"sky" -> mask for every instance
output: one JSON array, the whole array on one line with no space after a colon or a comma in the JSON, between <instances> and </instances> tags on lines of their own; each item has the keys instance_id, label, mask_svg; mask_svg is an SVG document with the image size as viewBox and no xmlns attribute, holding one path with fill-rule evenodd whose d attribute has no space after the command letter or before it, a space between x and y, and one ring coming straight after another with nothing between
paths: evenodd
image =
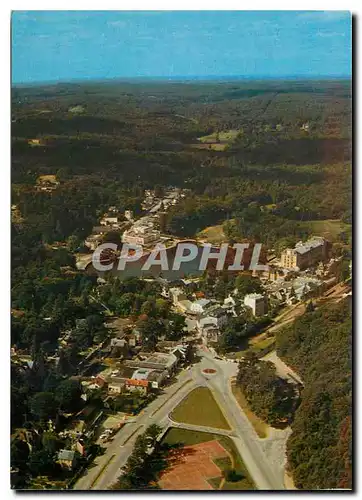
<instances>
[{"instance_id":1,"label":"sky","mask_svg":"<svg viewBox=\"0 0 362 500\"><path fill-rule=\"evenodd\" d=\"M12 11L12 83L27 83L92 79L142 77L213 77L272 78L295 77L349 77L351 73L351 14L345 11L117 11Z\"/></svg>"}]
</instances>

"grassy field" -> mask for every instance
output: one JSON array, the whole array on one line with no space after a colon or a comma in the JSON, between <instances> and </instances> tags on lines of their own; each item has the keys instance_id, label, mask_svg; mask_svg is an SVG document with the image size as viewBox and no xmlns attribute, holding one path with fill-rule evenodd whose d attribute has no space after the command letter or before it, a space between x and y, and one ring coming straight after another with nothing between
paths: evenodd
<instances>
[{"instance_id":1,"label":"grassy field","mask_svg":"<svg viewBox=\"0 0 362 500\"><path fill-rule=\"evenodd\" d=\"M171 418L177 422L226 429L230 429L230 428L222 412L209 389L204 387L201 387L194 390L187 396L180 403L174 410L171 415Z\"/></svg>"},{"instance_id":2,"label":"grassy field","mask_svg":"<svg viewBox=\"0 0 362 500\"><path fill-rule=\"evenodd\" d=\"M209 135L200 137L199 140L202 143L209 143L221 141L222 142L229 142L234 141L238 134L239 134L239 130L235 129L231 129L227 131L215 132Z\"/></svg>"},{"instance_id":3,"label":"grassy field","mask_svg":"<svg viewBox=\"0 0 362 500\"><path fill-rule=\"evenodd\" d=\"M347 224L338 219L334 220L324 220L306 221L301 224L307 227L312 234L322 236L332 242L336 241L339 234L342 232L351 230L351 224Z\"/></svg>"},{"instance_id":4,"label":"grassy field","mask_svg":"<svg viewBox=\"0 0 362 500\"><path fill-rule=\"evenodd\" d=\"M226 236L223 230L223 225L221 224L219 225L210 226L201 231L197 234L197 238L199 238L205 240L210 243L216 244L220 243L228 241L227 240Z\"/></svg>"},{"instance_id":5,"label":"grassy field","mask_svg":"<svg viewBox=\"0 0 362 500\"><path fill-rule=\"evenodd\" d=\"M267 437L268 433L269 426L262 420L254 414L250 408L246 399L240 388L233 384L232 385L232 389L233 393L239 404L241 408L244 412L260 438L264 438Z\"/></svg>"},{"instance_id":6,"label":"grassy field","mask_svg":"<svg viewBox=\"0 0 362 500\"><path fill-rule=\"evenodd\" d=\"M257 354L264 350L265 349L270 347L271 349L275 342L275 338L274 337L270 337L264 339L257 342L253 342L253 339L250 339L248 343L248 349L235 353L235 358L240 358L244 356L245 356L246 352L253 352Z\"/></svg>"},{"instance_id":7,"label":"grassy field","mask_svg":"<svg viewBox=\"0 0 362 500\"><path fill-rule=\"evenodd\" d=\"M231 457L232 465L229 459L216 459L215 462L222 470L234 468L238 475L240 475L240 480L236 481L225 481L221 489L224 490L252 490L256 489L250 476L232 440L227 437L205 432L196 432L183 429L171 428L165 435L162 442L172 445L181 443L185 446L197 444L213 440L218 440L223 447L228 451ZM219 478L211 478L209 481L212 487L218 489L222 479L221 477Z\"/></svg>"}]
</instances>

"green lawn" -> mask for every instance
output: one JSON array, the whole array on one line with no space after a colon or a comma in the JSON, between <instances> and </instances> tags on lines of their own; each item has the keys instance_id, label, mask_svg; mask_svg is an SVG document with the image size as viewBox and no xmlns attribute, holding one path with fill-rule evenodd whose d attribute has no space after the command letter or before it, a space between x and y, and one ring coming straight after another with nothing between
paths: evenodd
<instances>
[{"instance_id":1,"label":"green lawn","mask_svg":"<svg viewBox=\"0 0 362 500\"><path fill-rule=\"evenodd\" d=\"M239 133L239 130L235 129L231 129L227 131L215 132L209 135L200 137L199 141L203 143L211 141L217 141L217 135L220 142L221 141L231 141L235 140L235 139Z\"/></svg>"},{"instance_id":2,"label":"green lawn","mask_svg":"<svg viewBox=\"0 0 362 500\"><path fill-rule=\"evenodd\" d=\"M252 490L256 489L250 476L234 444L230 438L211 433L190 431L190 430L174 428L170 428L162 439L162 443L166 443L171 445L180 444L188 446L217 439L223 447L228 451L232 459L232 465L229 458L220 458L215 460L215 463L223 470L234 468L237 473L240 477L240 480L231 482L225 481L222 490ZM208 481L214 489L218 489L222 478L210 478Z\"/></svg>"},{"instance_id":3,"label":"green lawn","mask_svg":"<svg viewBox=\"0 0 362 500\"><path fill-rule=\"evenodd\" d=\"M215 244L223 242L227 240L226 236L223 230L223 225L221 224L219 225L209 226L198 233L197 236L199 238L204 239L211 243Z\"/></svg>"},{"instance_id":4,"label":"green lawn","mask_svg":"<svg viewBox=\"0 0 362 500\"><path fill-rule=\"evenodd\" d=\"M249 341L249 345L248 349L241 351L235 353L235 356L237 359L242 357L245 356L246 352L253 352L257 354L265 349L270 347L271 350L275 342L275 338L274 337L270 337L262 340L258 342L253 344Z\"/></svg>"},{"instance_id":5,"label":"green lawn","mask_svg":"<svg viewBox=\"0 0 362 500\"><path fill-rule=\"evenodd\" d=\"M188 394L174 410L171 415L171 418L175 421L190 424L226 429L230 429L230 428L222 412L209 389L205 387L199 387Z\"/></svg>"}]
</instances>

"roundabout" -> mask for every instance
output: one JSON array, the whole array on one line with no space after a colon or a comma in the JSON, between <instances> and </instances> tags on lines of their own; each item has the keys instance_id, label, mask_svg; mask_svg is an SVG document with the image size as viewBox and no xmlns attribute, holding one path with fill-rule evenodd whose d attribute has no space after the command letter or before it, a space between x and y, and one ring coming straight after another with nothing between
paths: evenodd
<instances>
[{"instance_id":1,"label":"roundabout","mask_svg":"<svg viewBox=\"0 0 362 500\"><path fill-rule=\"evenodd\" d=\"M202 373L207 374L209 375L214 374L218 371L217 370L212 368L206 368L202 370Z\"/></svg>"}]
</instances>

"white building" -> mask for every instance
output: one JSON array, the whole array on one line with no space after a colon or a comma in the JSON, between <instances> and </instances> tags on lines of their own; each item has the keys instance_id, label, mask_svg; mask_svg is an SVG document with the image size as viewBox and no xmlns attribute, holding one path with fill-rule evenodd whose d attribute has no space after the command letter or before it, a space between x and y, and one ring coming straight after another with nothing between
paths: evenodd
<instances>
[{"instance_id":1,"label":"white building","mask_svg":"<svg viewBox=\"0 0 362 500\"><path fill-rule=\"evenodd\" d=\"M129 210L125 210L124 216L127 220L132 221L133 219L133 211Z\"/></svg>"},{"instance_id":2,"label":"white building","mask_svg":"<svg viewBox=\"0 0 362 500\"><path fill-rule=\"evenodd\" d=\"M293 287L295 295L298 300L302 300L307 296L322 290L323 286L323 281L316 278L308 277L297 277L293 282Z\"/></svg>"},{"instance_id":3,"label":"white building","mask_svg":"<svg viewBox=\"0 0 362 500\"><path fill-rule=\"evenodd\" d=\"M152 243L156 243L160 238L160 231L151 229L146 226L135 226L129 230L124 232L122 238L122 242L125 243L141 245L148 245Z\"/></svg>"},{"instance_id":4,"label":"white building","mask_svg":"<svg viewBox=\"0 0 362 500\"><path fill-rule=\"evenodd\" d=\"M191 312L195 314L204 314L206 310L208 305L210 304L210 300L203 298L196 301L191 304Z\"/></svg>"},{"instance_id":5,"label":"white building","mask_svg":"<svg viewBox=\"0 0 362 500\"><path fill-rule=\"evenodd\" d=\"M180 311L186 313L192 313L191 308L192 303L190 300L184 299L186 300L179 300L177 305Z\"/></svg>"},{"instance_id":6,"label":"white building","mask_svg":"<svg viewBox=\"0 0 362 500\"><path fill-rule=\"evenodd\" d=\"M102 238L102 235L98 235L91 235L86 238L84 242L84 245L88 248L93 251L98 247L101 242Z\"/></svg>"},{"instance_id":7,"label":"white building","mask_svg":"<svg viewBox=\"0 0 362 500\"><path fill-rule=\"evenodd\" d=\"M173 287L175 288L169 288L169 293L174 305L178 305L180 301L183 301L188 298L187 297L183 290L180 288Z\"/></svg>"},{"instance_id":8,"label":"white building","mask_svg":"<svg viewBox=\"0 0 362 500\"><path fill-rule=\"evenodd\" d=\"M251 308L254 316L261 316L267 313L267 297L261 294L253 293L254 294L249 294L244 297L244 305Z\"/></svg>"},{"instance_id":9,"label":"white building","mask_svg":"<svg viewBox=\"0 0 362 500\"><path fill-rule=\"evenodd\" d=\"M118 217L116 216L105 216L100 220L100 224L104 226L111 225L116 225L120 222Z\"/></svg>"},{"instance_id":10,"label":"white building","mask_svg":"<svg viewBox=\"0 0 362 500\"><path fill-rule=\"evenodd\" d=\"M222 328L226 324L228 320L228 316L224 314L225 315L217 315L219 316L209 315L204 317L197 320L196 323L197 329L202 333L205 328L207 329L212 327L218 329Z\"/></svg>"}]
</instances>

